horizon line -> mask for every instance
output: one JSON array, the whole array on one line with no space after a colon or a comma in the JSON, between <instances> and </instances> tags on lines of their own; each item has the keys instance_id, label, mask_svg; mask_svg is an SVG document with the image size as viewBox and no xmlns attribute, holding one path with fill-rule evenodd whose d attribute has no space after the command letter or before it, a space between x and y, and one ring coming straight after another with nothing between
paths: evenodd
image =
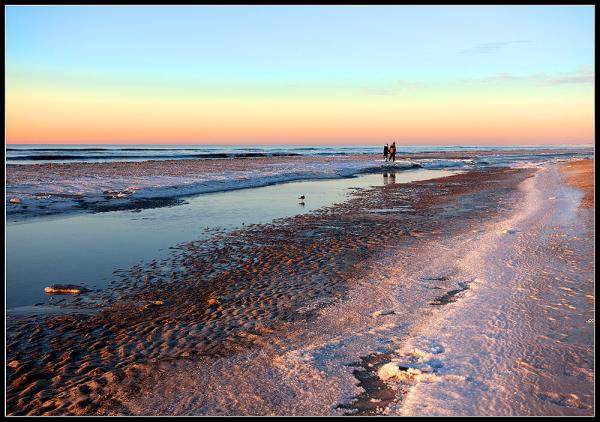
<instances>
[{"instance_id":1,"label":"horizon line","mask_svg":"<svg viewBox=\"0 0 600 422\"><path fill-rule=\"evenodd\" d=\"M69 146L104 145L118 146L139 145L178 146L365 146L378 145L382 142L399 142L393 139L384 141L363 143L165 143L145 142L123 143L113 143L109 142L103 143L95 143L89 142L79 143L29 142L17 143L5 142L5 146L46 145ZM482 144L430 143L420 144L412 144L400 142L402 145L407 146L448 146L471 147L479 147L522 146L595 146L595 142L585 143L550 143L544 144L540 143L536 143Z\"/></svg>"}]
</instances>

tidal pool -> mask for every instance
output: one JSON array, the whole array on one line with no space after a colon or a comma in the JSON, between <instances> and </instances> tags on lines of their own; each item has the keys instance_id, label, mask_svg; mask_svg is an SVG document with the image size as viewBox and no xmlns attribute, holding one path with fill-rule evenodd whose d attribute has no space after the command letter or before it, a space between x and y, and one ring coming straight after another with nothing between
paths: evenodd
<instances>
[{"instance_id":1,"label":"tidal pool","mask_svg":"<svg viewBox=\"0 0 600 422\"><path fill-rule=\"evenodd\" d=\"M193 240L200 240L209 236L206 228L230 230L251 224L267 223L275 219L306 213L344 201L353 188L364 188L391 183L405 183L448 176L459 173L458 171L418 169L392 173L364 174L349 178L300 181L255 188L205 194L185 198L184 204L174 206L133 211L114 211L101 213L65 216L43 217L17 222L7 222L6 235L6 307L13 310L41 303L49 303L50 297L44 293L44 287L54 284L78 284L94 289L104 289L114 277L114 270L125 270L134 265L162 259L168 256L170 247ZM302 205L297 198L302 195L306 197Z\"/></svg>"}]
</instances>

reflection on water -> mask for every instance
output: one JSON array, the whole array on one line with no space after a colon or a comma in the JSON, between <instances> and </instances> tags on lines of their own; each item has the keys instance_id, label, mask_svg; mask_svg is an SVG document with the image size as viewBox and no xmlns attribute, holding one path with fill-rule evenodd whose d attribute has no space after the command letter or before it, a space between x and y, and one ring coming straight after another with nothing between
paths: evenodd
<instances>
[{"instance_id":1,"label":"reflection on water","mask_svg":"<svg viewBox=\"0 0 600 422\"><path fill-rule=\"evenodd\" d=\"M363 188L382 185L381 173L350 178L294 182L257 188L207 194L189 198L182 205L137 211L118 211L84 215L44 218L8 224L6 229L7 261L7 308L50 302L43 289L52 284L77 284L92 288L104 288L112 278L115 270L128 268L134 265L165 258L169 252L168 248L192 240L200 240L208 236L206 229L219 227L229 230L250 224L265 223L274 219L301 214L344 201L353 188ZM458 172L419 169L384 176L384 180L401 183L447 176ZM300 204L297 199L303 195L305 199Z\"/></svg>"},{"instance_id":2,"label":"reflection on water","mask_svg":"<svg viewBox=\"0 0 600 422\"><path fill-rule=\"evenodd\" d=\"M383 173L383 184L386 185L391 184L395 184L396 182L396 173Z\"/></svg>"}]
</instances>

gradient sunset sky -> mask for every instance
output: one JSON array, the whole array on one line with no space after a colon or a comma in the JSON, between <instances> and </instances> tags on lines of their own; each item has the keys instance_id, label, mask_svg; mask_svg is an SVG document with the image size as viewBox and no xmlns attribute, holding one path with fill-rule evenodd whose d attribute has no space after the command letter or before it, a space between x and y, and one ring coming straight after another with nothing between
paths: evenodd
<instances>
[{"instance_id":1,"label":"gradient sunset sky","mask_svg":"<svg viewBox=\"0 0 600 422\"><path fill-rule=\"evenodd\" d=\"M594 8L590 6L422 6L310 6L68 7L6 7L6 143L42 143L273 144L379 144L395 140L404 144L486 145L587 144L594 143Z\"/></svg>"}]
</instances>

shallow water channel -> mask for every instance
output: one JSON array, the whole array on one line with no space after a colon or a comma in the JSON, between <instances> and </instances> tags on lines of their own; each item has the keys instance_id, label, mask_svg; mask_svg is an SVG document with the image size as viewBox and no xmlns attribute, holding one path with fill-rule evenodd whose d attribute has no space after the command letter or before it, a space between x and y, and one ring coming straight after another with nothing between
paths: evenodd
<instances>
[{"instance_id":1,"label":"shallow water channel","mask_svg":"<svg viewBox=\"0 0 600 422\"><path fill-rule=\"evenodd\" d=\"M77 284L96 289L105 288L114 276L112 272L167 257L170 247L193 240L199 240L210 235L206 228L230 230L251 224L267 223L275 219L303 214L344 201L353 188L364 188L391 183L405 183L448 176L459 172L455 171L418 169L389 174L364 174L351 178L299 181L263 187L205 194L185 198L184 204L169 207L64 216L44 217L18 222L7 222L6 235L6 308L12 311L27 310L34 304L49 303L50 297L44 293L44 287L54 284ZM299 203L298 198L305 194L304 204Z\"/></svg>"}]
</instances>

